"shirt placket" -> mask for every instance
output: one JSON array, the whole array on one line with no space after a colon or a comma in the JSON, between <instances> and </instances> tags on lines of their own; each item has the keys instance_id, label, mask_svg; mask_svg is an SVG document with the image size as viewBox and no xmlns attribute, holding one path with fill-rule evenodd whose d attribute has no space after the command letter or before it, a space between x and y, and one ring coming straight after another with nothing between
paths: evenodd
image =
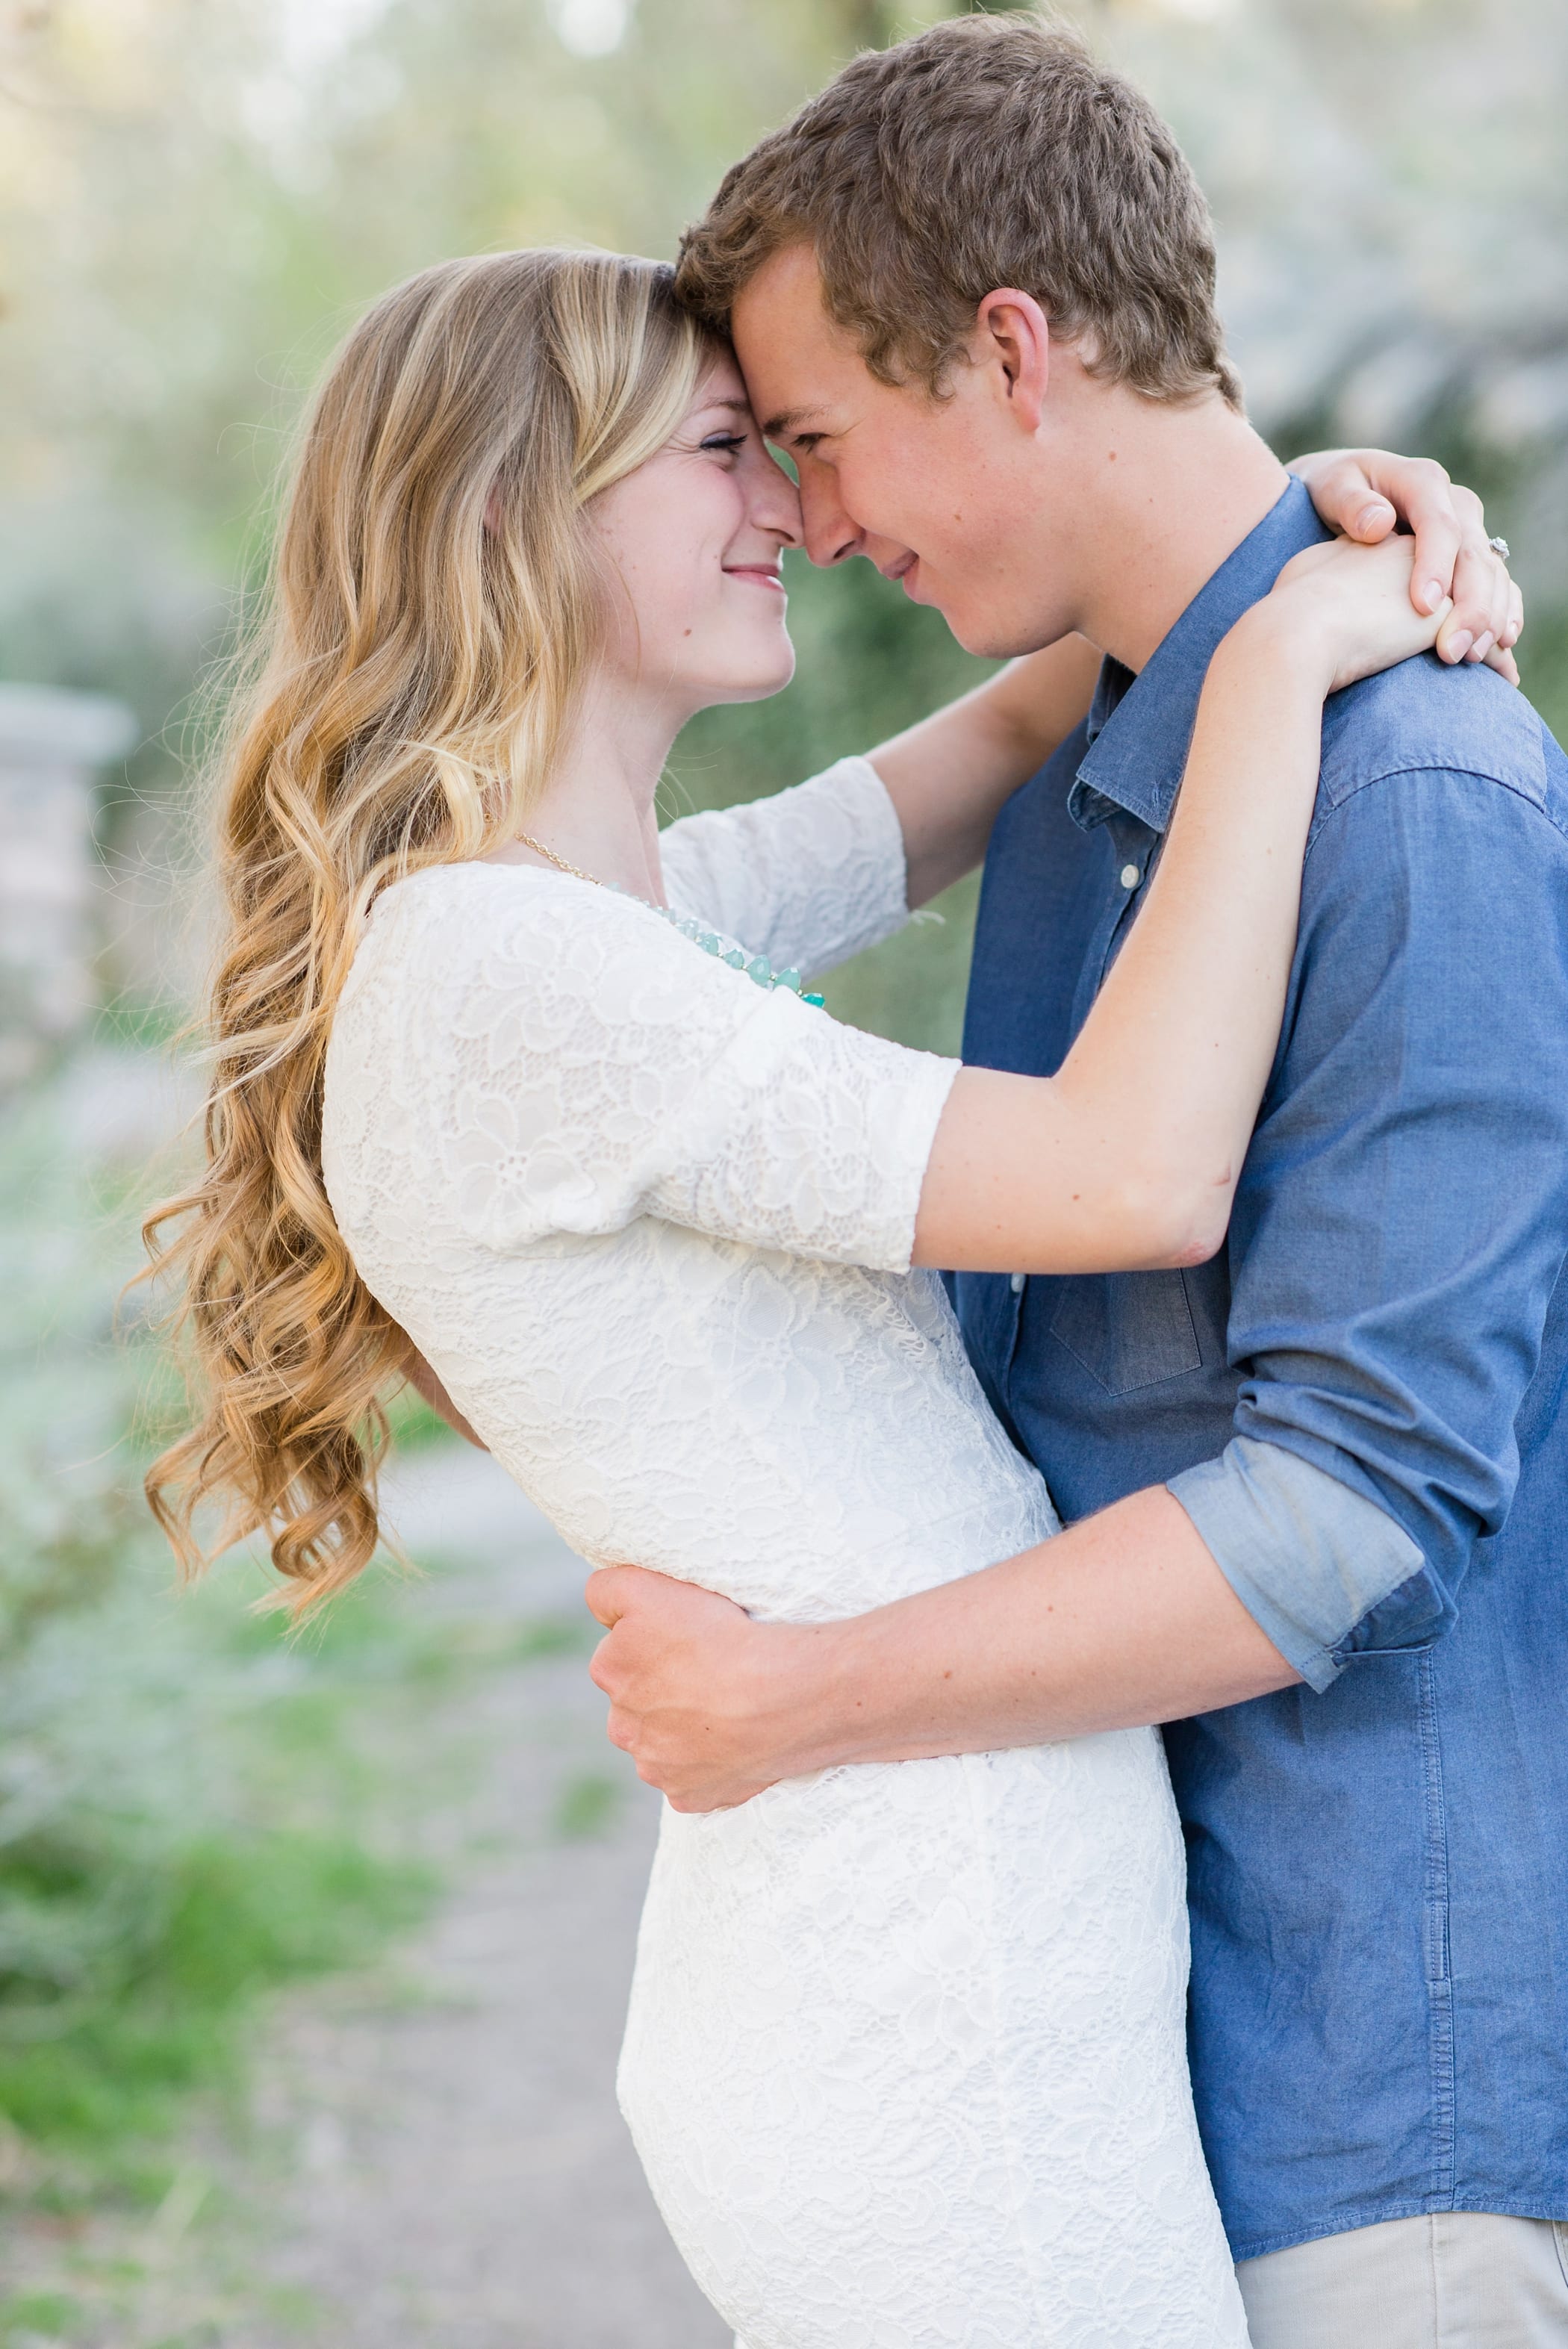
<instances>
[{"instance_id":1,"label":"shirt placket","mask_svg":"<svg viewBox=\"0 0 1568 2349\"><path fill-rule=\"evenodd\" d=\"M1073 1006L1072 1032L1076 1039L1127 935L1157 857L1161 837L1153 829L1125 812L1115 810L1102 820L1112 850L1111 884L1082 968ZM1027 1275L1016 1271L1009 1277L1009 1299L1002 1356L1004 1387L1016 1352Z\"/></svg>"},{"instance_id":2,"label":"shirt placket","mask_svg":"<svg viewBox=\"0 0 1568 2349\"><path fill-rule=\"evenodd\" d=\"M1110 878L1101 915L1084 960L1073 1004L1072 1030L1076 1039L1128 933L1157 858L1160 838L1152 828L1125 812L1116 811L1104 820L1111 849Z\"/></svg>"}]
</instances>

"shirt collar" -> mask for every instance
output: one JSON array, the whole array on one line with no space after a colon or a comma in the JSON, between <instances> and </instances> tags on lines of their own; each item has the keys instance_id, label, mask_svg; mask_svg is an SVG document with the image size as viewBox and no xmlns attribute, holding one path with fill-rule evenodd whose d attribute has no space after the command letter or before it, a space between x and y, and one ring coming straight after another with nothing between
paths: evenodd
<instances>
[{"instance_id":1,"label":"shirt collar","mask_svg":"<svg viewBox=\"0 0 1568 2349\"><path fill-rule=\"evenodd\" d=\"M1304 483L1293 478L1276 503L1205 584L1158 646L1141 672L1135 675L1112 657L1104 660L1087 726L1089 745L1068 796L1069 812L1086 831L1121 809L1163 833L1181 782L1204 677L1217 646L1241 615L1269 591L1284 564L1296 553L1333 535L1319 520Z\"/></svg>"}]
</instances>

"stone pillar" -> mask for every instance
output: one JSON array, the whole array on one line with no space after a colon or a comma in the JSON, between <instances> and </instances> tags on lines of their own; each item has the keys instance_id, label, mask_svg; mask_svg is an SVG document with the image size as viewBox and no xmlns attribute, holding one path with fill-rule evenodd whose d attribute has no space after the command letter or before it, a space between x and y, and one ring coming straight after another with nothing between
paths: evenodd
<instances>
[{"instance_id":1,"label":"stone pillar","mask_svg":"<svg viewBox=\"0 0 1568 2349\"><path fill-rule=\"evenodd\" d=\"M96 771L128 752L139 731L130 709L108 697L0 683L0 1093L9 1090L31 1074L51 1047L67 1040L95 1006L96 890L98 868L93 836L93 781Z\"/></svg>"}]
</instances>

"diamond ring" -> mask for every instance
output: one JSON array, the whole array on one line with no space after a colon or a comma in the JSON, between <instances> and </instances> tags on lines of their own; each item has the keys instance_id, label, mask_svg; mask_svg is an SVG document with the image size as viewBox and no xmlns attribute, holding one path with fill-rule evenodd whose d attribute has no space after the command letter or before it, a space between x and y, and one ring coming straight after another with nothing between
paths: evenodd
<instances>
[{"instance_id":1,"label":"diamond ring","mask_svg":"<svg viewBox=\"0 0 1568 2349\"><path fill-rule=\"evenodd\" d=\"M1487 543L1507 563L1510 559L1510 548L1507 540L1499 534L1489 537Z\"/></svg>"}]
</instances>

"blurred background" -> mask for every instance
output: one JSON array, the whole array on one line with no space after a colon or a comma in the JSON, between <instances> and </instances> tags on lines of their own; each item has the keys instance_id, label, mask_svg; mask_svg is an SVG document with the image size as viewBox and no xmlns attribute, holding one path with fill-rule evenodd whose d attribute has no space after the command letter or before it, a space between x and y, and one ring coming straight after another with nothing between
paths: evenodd
<instances>
[{"instance_id":1,"label":"blurred background","mask_svg":"<svg viewBox=\"0 0 1568 2349\"><path fill-rule=\"evenodd\" d=\"M139 1470L179 1399L135 1301L115 1315L147 1200L177 1179L193 1079L170 1043L200 988L204 821L191 695L229 643L267 539L274 471L303 391L366 297L438 256L507 244L581 240L666 255L727 162L850 56L952 10L854 0L0 0L0 2347L348 2344L405 2349L719 2349L723 2337L665 2246L615 2123L609 2082L652 1815L600 1737L574 1565L500 1477L404 1404L388 1475L390 1514L418 1571L378 1570L303 1642L248 1611L265 1578L245 1556L181 1600L139 1499ZM1281 452L1360 440L1436 454L1485 494L1529 597L1525 684L1561 733L1568 711L1568 9L1540 0L1085 0L1065 10L1173 119L1216 210L1225 314L1255 419ZM671 762L669 812L773 790L907 721L981 671L864 565L825 576L797 564L791 584L800 674L778 701L699 719ZM834 980L837 1010L910 1041L955 1047L974 900L963 886L927 921Z\"/></svg>"}]
</instances>

